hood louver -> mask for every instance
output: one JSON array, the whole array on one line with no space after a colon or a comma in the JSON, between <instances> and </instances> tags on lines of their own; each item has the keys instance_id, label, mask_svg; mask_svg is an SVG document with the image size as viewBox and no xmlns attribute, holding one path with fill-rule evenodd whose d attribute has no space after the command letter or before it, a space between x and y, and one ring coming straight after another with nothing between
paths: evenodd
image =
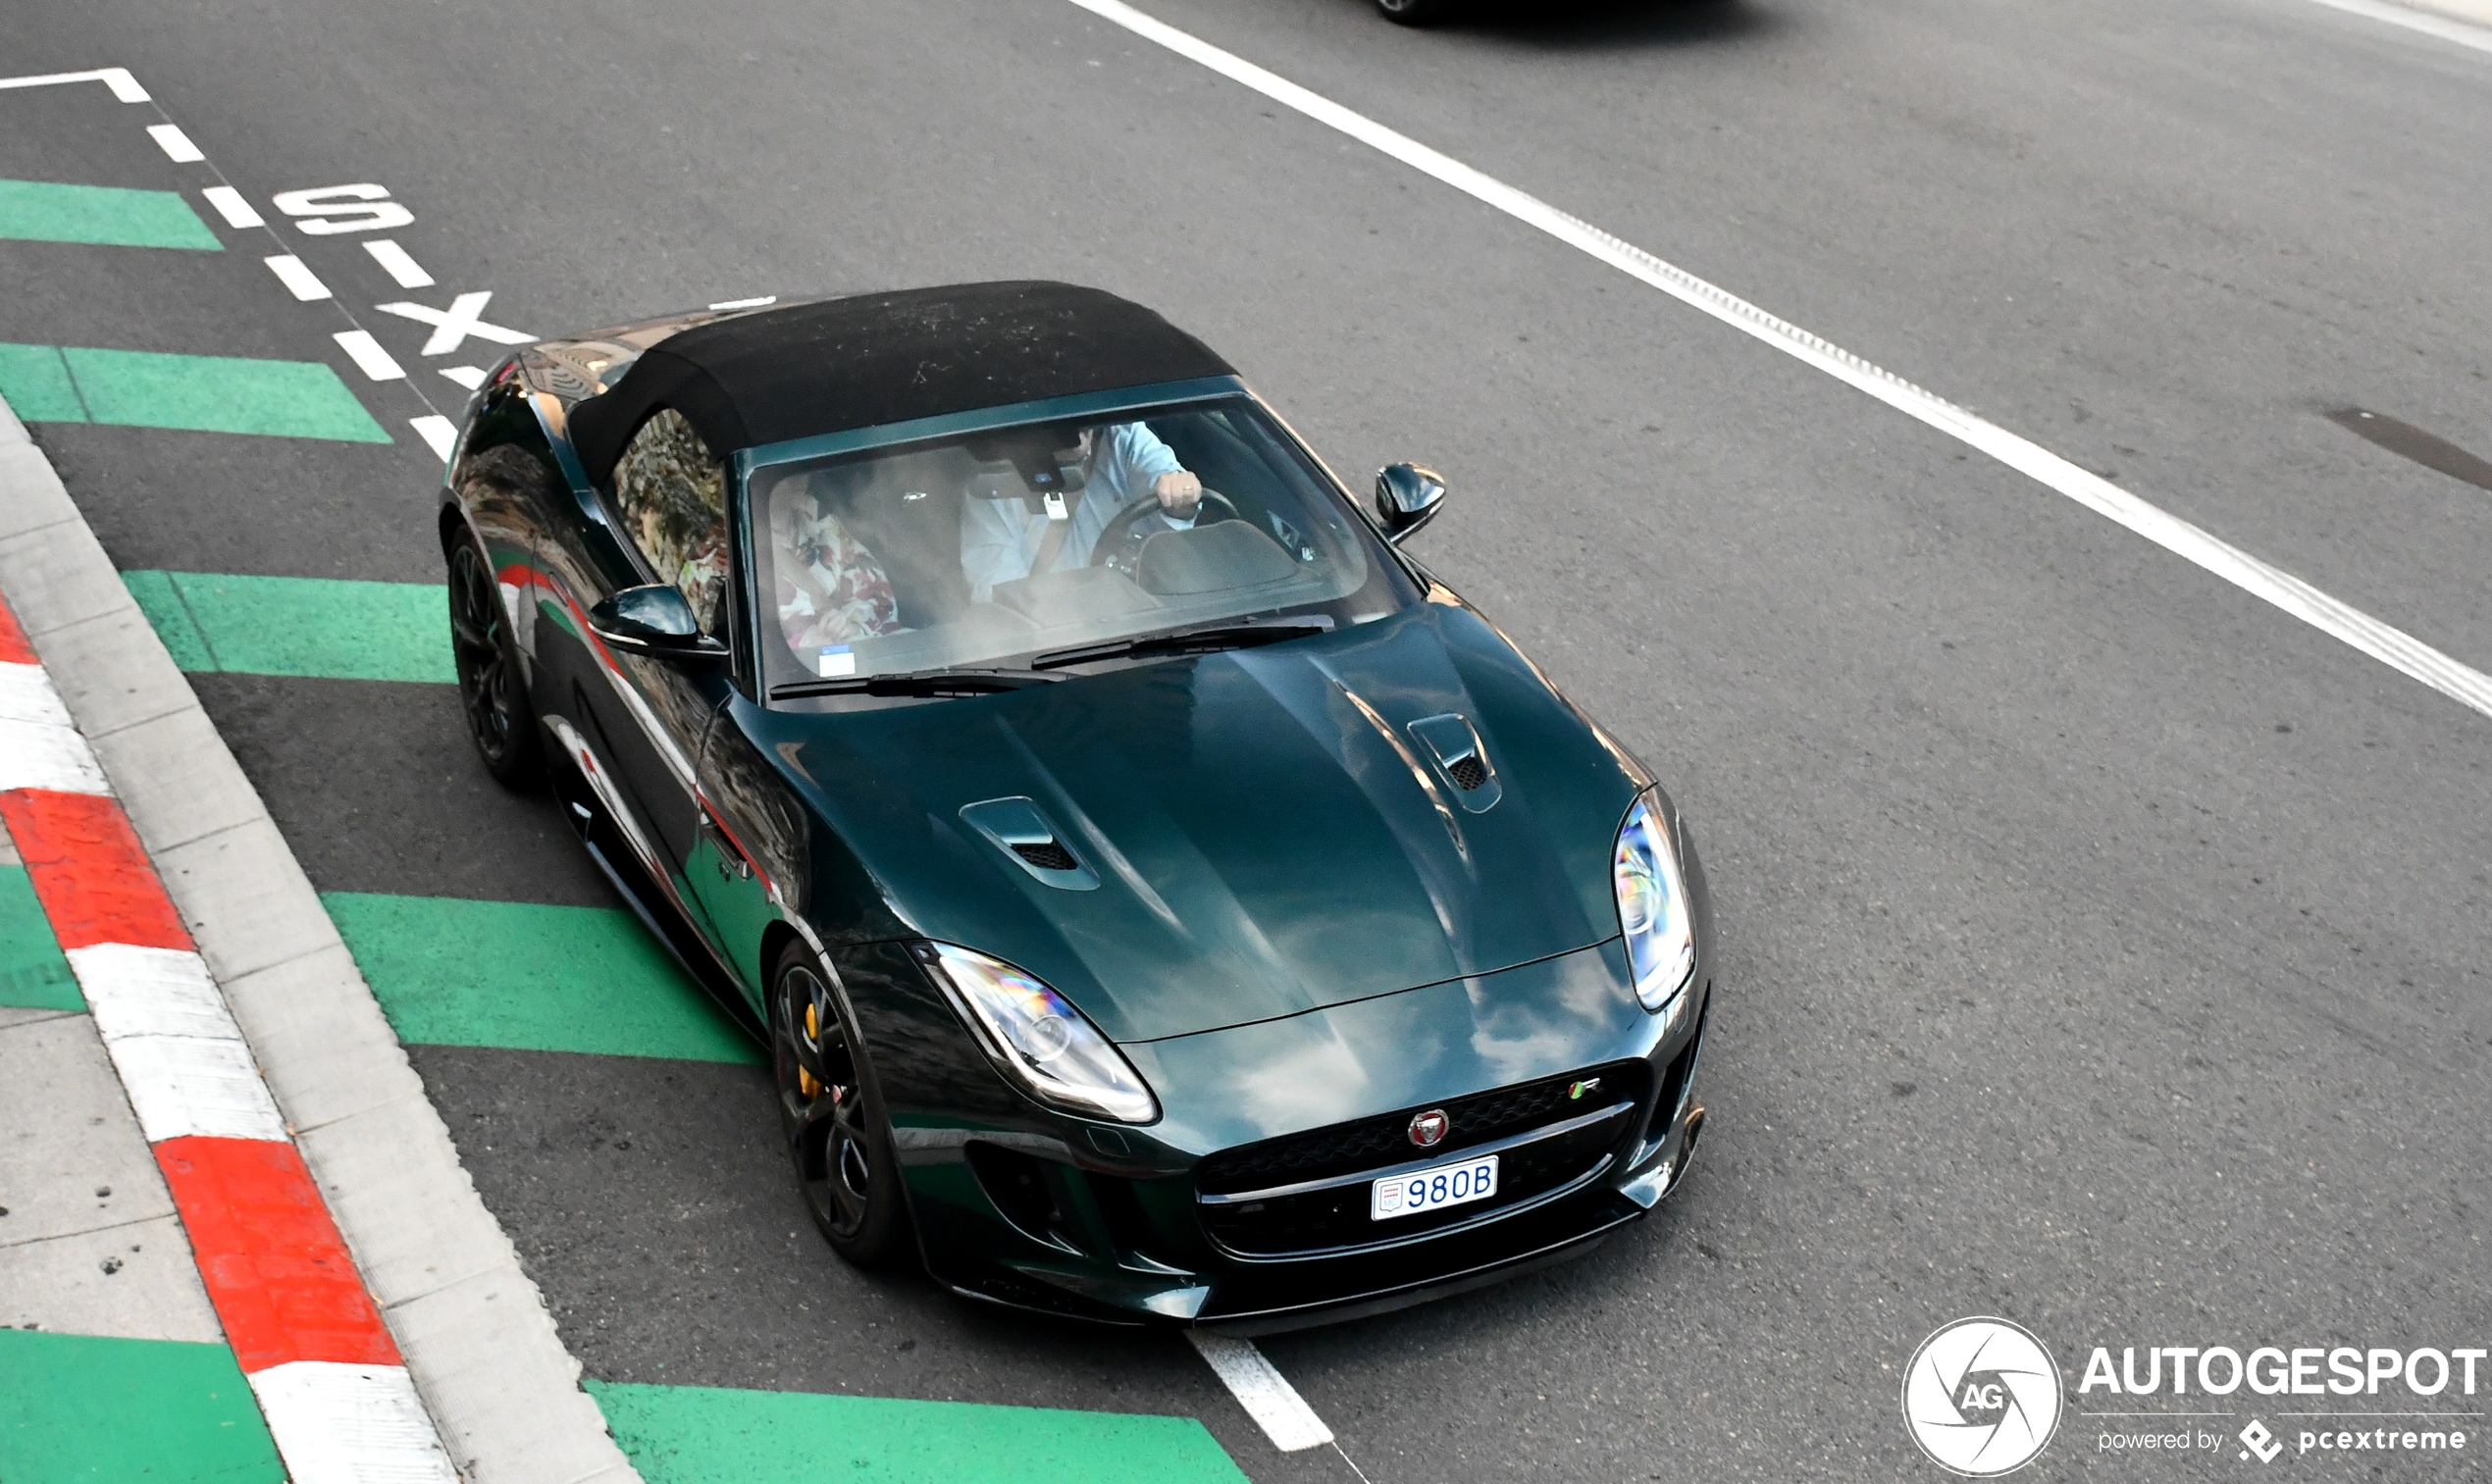
<instances>
[{"instance_id":1,"label":"hood louver","mask_svg":"<svg viewBox=\"0 0 2492 1484\"><path fill-rule=\"evenodd\" d=\"M974 802L961 808L960 817L1003 851L1033 878L1060 890L1088 891L1098 887L1098 878L1067 845L1034 801L1021 795Z\"/></svg>"},{"instance_id":2,"label":"hood louver","mask_svg":"<svg viewBox=\"0 0 2492 1484\"><path fill-rule=\"evenodd\" d=\"M1029 864L1042 870L1057 872L1071 872L1080 870L1080 862L1060 843L1050 840L1042 843L1014 843L1011 847L1013 853Z\"/></svg>"},{"instance_id":3,"label":"hood louver","mask_svg":"<svg viewBox=\"0 0 2492 1484\"><path fill-rule=\"evenodd\" d=\"M1502 789L1474 728L1464 716L1450 713L1412 721L1407 730L1430 754L1453 789L1453 798L1466 812L1482 813L1494 805L1502 796Z\"/></svg>"}]
</instances>

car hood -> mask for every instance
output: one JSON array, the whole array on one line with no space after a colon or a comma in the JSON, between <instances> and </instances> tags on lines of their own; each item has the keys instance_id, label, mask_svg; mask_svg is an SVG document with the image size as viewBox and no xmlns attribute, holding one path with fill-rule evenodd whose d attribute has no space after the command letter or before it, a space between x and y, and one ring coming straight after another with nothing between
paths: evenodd
<instances>
[{"instance_id":1,"label":"car hood","mask_svg":"<svg viewBox=\"0 0 2492 1484\"><path fill-rule=\"evenodd\" d=\"M1645 776L1475 612L1438 601L1342 631L1261 647L1155 663L992 696L802 717L779 715L777 753L907 933L977 948L1039 976L1068 997L1115 1041L1143 1042L1259 1021L1512 967L1595 945L1618 933L1609 873L1615 830ZM1032 871L961 815L968 804L1027 798L1097 884L1068 891L1062 875ZM1456 788L1411 723L1449 714L1467 719L1494 771L1495 803Z\"/></svg>"}]
</instances>

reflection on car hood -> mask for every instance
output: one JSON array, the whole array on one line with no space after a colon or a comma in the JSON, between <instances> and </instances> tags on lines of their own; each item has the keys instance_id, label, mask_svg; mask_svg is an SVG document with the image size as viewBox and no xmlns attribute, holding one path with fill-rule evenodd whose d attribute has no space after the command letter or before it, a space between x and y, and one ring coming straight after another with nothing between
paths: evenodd
<instances>
[{"instance_id":1,"label":"reflection on car hood","mask_svg":"<svg viewBox=\"0 0 2492 1484\"><path fill-rule=\"evenodd\" d=\"M1425 604L1365 626L1275 645L1135 667L1001 695L807 718L794 761L813 801L876 883L907 931L993 953L1046 979L1118 1041L1146 1041L1262 1020L1500 969L1584 947L1616 935L1609 849L1640 776L1479 616L1452 604ZM1027 870L960 814L965 804L1016 796L1032 800L1098 885L1069 891L1062 874ZM1495 771L1502 796L1482 813L1465 811L1409 723L1452 712L1470 719Z\"/></svg>"}]
</instances>

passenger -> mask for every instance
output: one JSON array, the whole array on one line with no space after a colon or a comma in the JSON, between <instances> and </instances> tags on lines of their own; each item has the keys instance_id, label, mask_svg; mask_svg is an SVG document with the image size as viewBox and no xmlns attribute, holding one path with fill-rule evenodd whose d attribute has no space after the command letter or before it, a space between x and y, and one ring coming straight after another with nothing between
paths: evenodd
<instances>
[{"instance_id":1,"label":"passenger","mask_svg":"<svg viewBox=\"0 0 2492 1484\"><path fill-rule=\"evenodd\" d=\"M1174 453L1141 422L1087 427L1079 434L1076 465L1084 475L1082 488L1064 496L1064 516L1060 519L1019 499L967 498L962 507L962 563L974 603L991 602L996 585L1043 573L1076 569L1087 565L1108 523L1126 507L1146 496L1157 496L1166 529L1192 529L1204 489L1198 477L1182 468Z\"/></svg>"},{"instance_id":2,"label":"passenger","mask_svg":"<svg viewBox=\"0 0 2492 1484\"><path fill-rule=\"evenodd\" d=\"M838 516L822 511L815 495L797 486L773 492L771 525L776 610L785 640L795 653L809 658L824 648L892 633L899 629L897 599L881 562L844 527Z\"/></svg>"}]
</instances>

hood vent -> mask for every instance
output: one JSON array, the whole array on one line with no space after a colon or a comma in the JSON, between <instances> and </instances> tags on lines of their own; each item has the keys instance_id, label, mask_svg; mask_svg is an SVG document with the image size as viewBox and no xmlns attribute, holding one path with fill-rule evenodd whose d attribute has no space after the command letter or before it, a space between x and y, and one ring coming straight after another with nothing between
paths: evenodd
<instances>
[{"instance_id":1,"label":"hood vent","mask_svg":"<svg viewBox=\"0 0 2492 1484\"><path fill-rule=\"evenodd\" d=\"M960 817L1013 860L1016 865L1044 884L1061 890L1089 891L1099 886L1098 878L1073 852L1033 800L1021 795L974 802L960 809Z\"/></svg>"},{"instance_id":2,"label":"hood vent","mask_svg":"<svg viewBox=\"0 0 2492 1484\"><path fill-rule=\"evenodd\" d=\"M1059 842L1051 839L1040 843L1014 843L1011 846L1013 853L1029 864L1042 870L1057 872L1072 872L1081 869L1079 860Z\"/></svg>"},{"instance_id":3,"label":"hood vent","mask_svg":"<svg viewBox=\"0 0 2492 1484\"><path fill-rule=\"evenodd\" d=\"M1453 790L1453 800L1468 812L1480 813L1493 806L1502 795L1501 786L1473 725L1463 715L1450 713L1422 719L1408 724L1408 731L1431 755Z\"/></svg>"}]
</instances>

